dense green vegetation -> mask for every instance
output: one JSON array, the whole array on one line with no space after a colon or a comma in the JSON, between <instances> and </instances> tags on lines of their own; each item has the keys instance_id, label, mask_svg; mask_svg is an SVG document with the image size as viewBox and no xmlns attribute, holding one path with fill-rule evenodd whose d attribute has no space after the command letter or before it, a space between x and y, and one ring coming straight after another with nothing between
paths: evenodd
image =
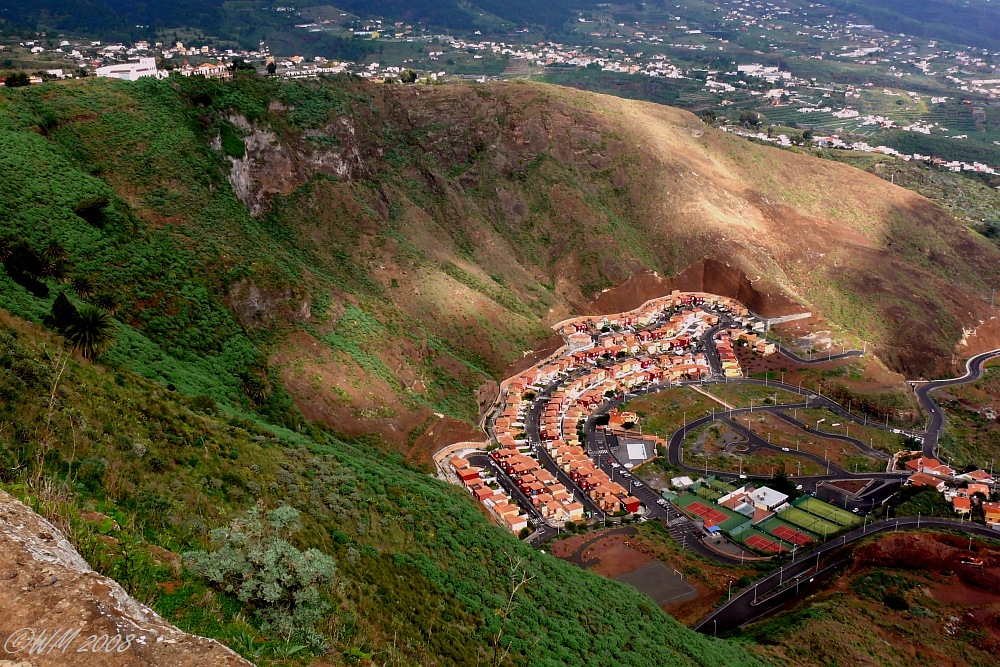
<instances>
[{"instance_id":1,"label":"dense green vegetation","mask_svg":"<svg viewBox=\"0 0 1000 667\"><path fill-rule=\"evenodd\" d=\"M468 389L498 371L506 357L538 335L533 314L552 302L543 287L530 300L504 286L502 269L490 280L454 264L440 274L473 294L510 309L506 330L491 326L493 351L483 354L465 325L430 327L393 305L388 281L375 280L366 262L357 261L360 224L422 271L433 265L403 233L402 208L410 202L395 195L407 164L422 159L395 127L364 122L375 100L353 80L285 84L240 78L230 86L199 80L82 83L8 90L0 95L0 171L8 176L0 200L0 482L63 526L89 562L184 629L219 638L254 660L272 663L328 654L336 663L371 656L382 664L648 664L751 665L756 662L738 647L688 632L633 590L534 552L485 518L465 492L432 478L369 435L351 439L304 419L283 387L271 357L274 343L296 330L316 336L360 382L385 382L412 403L472 420L477 409ZM227 155L239 155L243 132L226 120L234 114L269 126L289 141L307 141L299 133L349 114L386 156L389 172L373 173L354 190L343 189L335 177L314 178L255 219L238 201L227 179ZM227 569L183 568L174 554L232 547L235 530L212 533L255 509L294 508L302 529L262 543L250 560L276 547L292 562L315 548L335 561L335 579L320 571L298 583L306 620L295 634L263 611L261 596L225 582ZM375 350L402 343L426 351L410 355L424 387L403 383ZM252 283L273 305L247 312L239 291ZM443 205L431 187L411 185L411 194L430 208ZM43 326L63 331L73 345L100 363L67 354L65 343ZM318 244L307 239L321 213L326 236ZM471 255L476 249L454 228L455 243ZM315 316L293 317L305 299ZM278 101L289 113L270 115L271 101ZM85 519L83 510L96 510L108 519Z\"/></svg>"}]
</instances>

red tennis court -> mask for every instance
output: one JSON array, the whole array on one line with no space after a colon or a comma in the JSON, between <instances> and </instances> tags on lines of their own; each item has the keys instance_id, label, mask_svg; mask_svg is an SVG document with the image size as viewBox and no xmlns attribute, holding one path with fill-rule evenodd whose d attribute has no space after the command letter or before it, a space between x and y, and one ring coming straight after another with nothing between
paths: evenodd
<instances>
[{"instance_id":1,"label":"red tennis court","mask_svg":"<svg viewBox=\"0 0 1000 667\"><path fill-rule=\"evenodd\" d=\"M787 552L788 549L768 539L758 535L753 535L745 540L745 544L750 547L763 552L774 553Z\"/></svg>"},{"instance_id":2,"label":"red tennis court","mask_svg":"<svg viewBox=\"0 0 1000 667\"><path fill-rule=\"evenodd\" d=\"M727 520L730 516L703 503L695 501L685 508L713 525L718 525Z\"/></svg>"},{"instance_id":3,"label":"red tennis court","mask_svg":"<svg viewBox=\"0 0 1000 667\"><path fill-rule=\"evenodd\" d=\"M787 526L780 525L769 531L773 535L781 539L794 544L797 546L802 546L812 541L812 538L802 533Z\"/></svg>"}]
</instances>

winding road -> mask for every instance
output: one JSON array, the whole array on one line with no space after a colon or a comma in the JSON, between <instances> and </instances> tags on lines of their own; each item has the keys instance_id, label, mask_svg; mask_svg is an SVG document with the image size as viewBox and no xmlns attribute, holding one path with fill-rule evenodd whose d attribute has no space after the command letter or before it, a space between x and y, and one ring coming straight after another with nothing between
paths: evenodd
<instances>
[{"instance_id":1,"label":"winding road","mask_svg":"<svg viewBox=\"0 0 1000 667\"><path fill-rule=\"evenodd\" d=\"M940 388L970 383L980 379L984 371L986 362L993 357L1000 355L1000 348L971 357L966 363L966 372L963 376L950 379L933 381L917 385L914 391L923 408L929 413L930 421L923 442L923 452L925 456L935 457L937 452L937 446L945 421L945 416L939 405L931 398L931 393Z\"/></svg>"},{"instance_id":2,"label":"winding road","mask_svg":"<svg viewBox=\"0 0 1000 667\"><path fill-rule=\"evenodd\" d=\"M713 474L727 478L745 477L732 472L689 465L684 460L683 441L688 431L721 421L745 438L753 450L761 448L784 452L784 448L771 444L738 422L740 417L755 410L770 413L811 435L850 445L869 458L888 461L890 457L857 439L812 428L806 431L806 424L786 412L806 408L823 408L833 413L838 419L919 439L925 455L934 457L945 421L943 412L931 396L936 389L974 382L981 378L987 360L1000 355L1000 348L969 358L964 376L915 384L915 395L930 417L926 430L902 429L870 422L866 416L854 414L819 393L782 382L744 378L725 378L713 338L718 329L730 324L724 314L719 325L704 332L699 343L713 371L712 379L651 386L605 402L588 417L584 429L588 452L600 467L629 489L648 508L646 518L664 520L672 534L688 548L715 560L733 562L724 555L703 545L700 528L672 506L660 506L661 495L632 477L616 458L604 432L596 430L596 419L632 398L678 386L728 383L771 387L803 397L803 401L790 404L723 409L683 424L667 438L667 460L679 469L698 474ZM922 528L950 529L997 539L999 532L973 524L951 520L904 517L867 524L804 553L794 554L793 561L742 591L695 626L700 632L712 634L741 626L768 613L818 585L816 577L832 571L844 561L841 549L874 533ZM909 476L901 471L852 473L811 452L795 451L793 455L828 467L828 474L788 476L805 490L814 491L822 481L837 479L869 479L882 482L871 485L852 503L855 510L870 510L887 499ZM558 387L588 370L580 369L542 389L532 402L525 420L526 433L542 464L569 489L577 488L569 477L555 462L541 445L539 422L546 401ZM785 347L777 346L780 353L799 364L814 365L865 354L859 349L806 360ZM537 547L551 537L555 530L538 521L543 528L529 540ZM584 493L580 499L594 518L609 520ZM509 492L523 502L522 496L510 479L503 479ZM503 478L502 469L491 466Z\"/></svg>"}]
</instances>

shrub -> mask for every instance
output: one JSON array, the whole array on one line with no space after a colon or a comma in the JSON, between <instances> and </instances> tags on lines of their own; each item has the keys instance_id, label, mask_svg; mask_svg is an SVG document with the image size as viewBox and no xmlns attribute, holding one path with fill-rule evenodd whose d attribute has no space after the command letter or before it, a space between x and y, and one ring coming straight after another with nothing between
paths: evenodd
<instances>
[{"instance_id":1,"label":"shrub","mask_svg":"<svg viewBox=\"0 0 1000 667\"><path fill-rule=\"evenodd\" d=\"M212 540L221 544L215 552L195 551L183 554L184 563L192 573L205 579L225 593L234 594L243 602L254 607L266 631L271 631L288 638L310 628L325 617L329 606L322 597L320 587L332 583L335 567L334 559L316 549L301 551L292 546L286 539L297 528L299 512L293 508L283 506L265 513L263 505L259 503L249 510L245 519L237 519L227 528L219 528L210 533Z\"/></svg>"},{"instance_id":2,"label":"shrub","mask_svg":"<svg viewBox=\"0 0 1000 667\"><path fill-rule=\"evenodd\" d=\"M888 593L883 598L883 603L891 609L898 611L903 611L908 610L910 606L906 599L901 595L897 593Z\"/></svg>"}]
</instances>

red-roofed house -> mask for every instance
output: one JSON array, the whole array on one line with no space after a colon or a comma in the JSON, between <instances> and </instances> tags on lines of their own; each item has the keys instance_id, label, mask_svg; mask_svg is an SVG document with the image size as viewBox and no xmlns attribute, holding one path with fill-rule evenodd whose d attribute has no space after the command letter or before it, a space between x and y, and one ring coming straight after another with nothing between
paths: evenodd
<instances>
[{"instance_id":1,"label":"red-roofed house","mask_svg":"<svg viewBox=\"0 0 1000 667\"><path fill-rule=\"evenodd\" d=\"M922 472L918 472L910 476L907 483L916 486L927 486L935 489L939 491L944 491L946 484L942 481Z\"/></svg>"},{"instance_id":2,"label":"red-roofed house","mask_svg":"<svg viewBox=\"0 0 1000 667\"><path fill-rule=\"evenodd\" d=\"M639 499L632 496L628 496L620 500L621 504L627 512L633 513L638 512L641 502Z\"/></svg>"},{"instance_id":3,"label":"red-roofed house","mask_svg":"<svg viewBox=\"0 0 1000 667\"><path fill-rule=\"evenodd\" d=\"M986 484L976 483L970 483L965 490L970 497L976 493L982 493L986 498L990 498L990 488Z\"/></svg>"},{"instance_id":4,"label":"red-roofed house","mask_svg":"<svg viewBox=\"0 0 1000 667\"><path fill-rule=\"evenodd\" d=\"M1000 526L1000 502L984 502L983 506L986 522L992 526Z\"/></svg>"}]
</instances>

